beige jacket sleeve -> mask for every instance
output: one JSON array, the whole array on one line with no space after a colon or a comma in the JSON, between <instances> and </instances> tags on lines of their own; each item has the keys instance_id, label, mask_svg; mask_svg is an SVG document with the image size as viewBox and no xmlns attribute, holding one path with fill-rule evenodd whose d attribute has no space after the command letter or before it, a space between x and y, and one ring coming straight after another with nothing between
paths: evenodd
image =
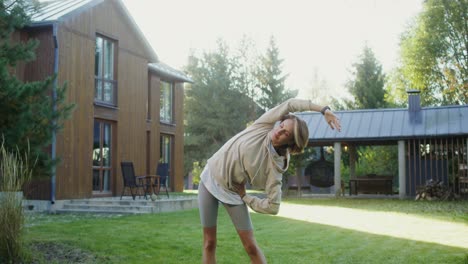
<instances>
[{"instance_id":1,"label":"beige jacket sleeve","mask_svg":"<svg viewBox=\"0 0 468 264\"><path fill-rule=\"evenodd\" d=\"M267 197L262 199L251 195L247 194L243 197L243 201L253 210L259 213L270 214L276 215L279 211L281 200L282 190L281 192L282 180L282 174L278 173L270 174L268 178L266 183L265 190Z\"/></svg>"},{"instance_id":2,"label":"beige jacket sleeve","mask_svg":"<svg viewBox=\"0 0 468 264\"><path fill-rule=\"evenodd\" d=\"M254 122L258 124L263 123L274 123L278 121L285 115L289 113L295 112L312 111L320 111L323 107L313 103L309 100L297 99L293 98L288 100L264 113L264 114Z\"/></svg>"}]
</instances>

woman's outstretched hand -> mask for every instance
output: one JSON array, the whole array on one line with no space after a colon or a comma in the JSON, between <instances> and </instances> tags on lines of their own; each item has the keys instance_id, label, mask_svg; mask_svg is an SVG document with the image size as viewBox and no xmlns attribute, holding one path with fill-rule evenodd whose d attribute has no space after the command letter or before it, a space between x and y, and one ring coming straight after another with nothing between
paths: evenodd
<instances>
[{"instance_id":1,"label":"woman's outstretched hand","mask_svg":"<svg viewBox=\"0 0 468 264\"><path fill-rule=\"evenodd\" d=\"M324 114L324 119L325 117L326 121L332 129L337 129L340 133L341 129L341 126L339 118L330 110L326 110Z\"/></svg>"},{"instance_id":2,"label":"woman's outstretched hand","mask_svg":"<svg viewBox=\"0 0 468 264\"><path fill-rule=\"evenodd\" d=\"M233 183L234 191L239 194L242 199L245 196L246 192L245 185L245 181L241 183Z\"/></svg>"}]
</instances>

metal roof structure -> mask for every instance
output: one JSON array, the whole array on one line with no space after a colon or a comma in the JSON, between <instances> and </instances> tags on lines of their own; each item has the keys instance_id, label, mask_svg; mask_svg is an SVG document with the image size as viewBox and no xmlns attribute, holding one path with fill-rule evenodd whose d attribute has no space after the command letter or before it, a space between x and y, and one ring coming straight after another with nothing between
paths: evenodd
<instances>
[{"instance_id":1,"label":"metal roof structure","mask_svg":"<svg viewBox=\"0 0 468 264\"><path fill-rule=\"evenodd\" d=\"M32 14L31 19L32 23L31 26L39 26L56 24L70 17L78 14L104 2L106 0L53 0L51 1L42 2L37 13ZM111 0L120 8L131 27L136 33L140 40L142 42L150 56L150 62L160 62L157 55L138 26L121 0Z\"/></svg>"},{"instance_id":2,"label":"metal roof structure","mask_svg":"<svg viewBox=\"0 0 468 264\"><path fill-rule=\"evenodd\" d=\"M82 10L84 10L92 6L99 4L103 2L103 0L56 0L52 1L42 2L38 13L34 13L31 17L33 24L50 24L58 21L65 16L69 15L73 13L78 13Z\"/></svg>"},{"instance_id":3,"label":"metal roof structure","mask_svg":"<svg viewBox=\"0 0 468 264\"><path fill-rule=\"evenodd\" d=\"M39 11L31 16L32 26L36 26L51 25L61 21L95 6L105 1L106 0L51 0L53 1L42 2ZM137 34L151 55L151 61L148 65L149 69L165 77L175 80L186 82L194 82L182 72L175 69L164 63L159 61L158 57L130 14L121 0L111 0L115 1L125 15L133 29Z\"/></svg>"},{"instance_id":4,"label":"metal roof structure","mask_svg":"<svg viewBox=\"0 0 468 264\"><path fill-rule=\"evenodd\" d=\"M183 73L175 69L164 63L160 62L158 63L149 63L148 66L150 70L155 72L159 74L164 77L167 77L181 81L193 83L193 80L187 76Z\"/></svg>"},{"instance_id":5,"label":"metal roof structure","mask_svg":"<svg viewBox=\"0 0 468 264\"><path fill-rule=\"evenodd\" d=\"M415 138L428 138L450 136L468 135L468 105L453 106L433 107L422 108L418 111L411 111L407 109L383 109L340 111L334 112L340 119L342 127L341 132L331 129L321 114L314 112L295 113L302 118L308 124L309 130L309 140L312 144L316 143L321 144L335 142L344 142L359 141L363 142L392 141Z\"/></svg>"}]
</instances>

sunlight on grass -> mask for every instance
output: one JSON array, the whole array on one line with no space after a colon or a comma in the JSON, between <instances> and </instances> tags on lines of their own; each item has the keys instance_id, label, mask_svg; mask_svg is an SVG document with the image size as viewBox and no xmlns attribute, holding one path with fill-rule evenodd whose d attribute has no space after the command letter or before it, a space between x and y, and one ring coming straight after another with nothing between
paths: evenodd
<instances>
[{"instance_id":1,"label":"sunlight on grass","mask_svg":"<svg viewBox=\"0 0 468 264\"><path fill-rule=\"evenodd\" d=\"M161 263L168 264L191 263L201 263L202 234L198 209L185 211L157 214L127 216L86 214L82 215L60 215L32 214L28 216L27 242L31 245L31 255L36 257L39 263L101 263L120 264ZM262 214L251 214L257 241L264 252L269 264L307 264L311 263L330 264L421 264L439 264L444 263L465 264L467 249L375 234L333 226ZM217 255L218 263L233 264L250 262L226 210L220 207L218 223L218 240ZM301 208L292 208L294 214L304 210L312 211L316 209L307 205ZM67 262L71 258L79 257L80 262ZM285 203L282 209L286 211L290 204ZM333 218L345 218L344 214Z\"/></svg>"},{"instance_id":2,"label":"sunlight on grass","mask_svg":"<svg viewBox=\"0 0 468 264\"><path fill-rule=\"evenodd\" d=\"M394 212L376 211L320 205L306 205L294 204L285 202L281 206L278 216L298 220L327 225L369 233L419 241L435 243L455 247L468 248L468 225L461 223L457 223L401 213Z\"/></svg>"}]
</instances>

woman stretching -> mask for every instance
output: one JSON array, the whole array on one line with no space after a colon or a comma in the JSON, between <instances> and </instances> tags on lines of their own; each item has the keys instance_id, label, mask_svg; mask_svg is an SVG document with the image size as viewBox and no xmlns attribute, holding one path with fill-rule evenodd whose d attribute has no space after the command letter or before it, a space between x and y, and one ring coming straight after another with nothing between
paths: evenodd
<instances>
[{"instance_id":1,"label":"woman stretching","mask_svg":"<svg viewBox=\"0 0 468 264\"><path fill-rule=\"evenodd\" d=\"M215 253L216 249L217 219L219 201L225 207L236 229L242 243L252 263L266 263L266 258L258 246L253 233L253 228L247 206L258 213L273 214L278 214L281 198L282 175L288 168L290 154L300 154L307 145L309 132L307 125L301 118L288 113L307 111L320 111L331 128L341 130L339 119L334 114L329 107L323 107L312 103L308 100L290 99L285 102L266 112L250 126L236 135L223 145L208 161L202 173L198 196L201 222L203 229L203 263L216 263ZM266 198L262 199L246 194L245 185L248 181L254 188L265 189Z\"/></svg>"}]
</instances>

